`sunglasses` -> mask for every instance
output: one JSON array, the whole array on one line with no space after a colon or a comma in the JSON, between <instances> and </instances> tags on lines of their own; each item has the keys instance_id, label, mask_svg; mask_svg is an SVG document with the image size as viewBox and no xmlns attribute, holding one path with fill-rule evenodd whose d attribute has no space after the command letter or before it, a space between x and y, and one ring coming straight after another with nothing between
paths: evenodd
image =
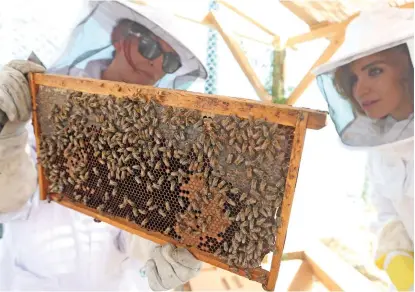
<instances>
[{"instance_id":1,"label":"sunglasses","mask_svg":"<svg viewBox=\"0 0 415 292\"><path fill-rule=\"evenodd\" d=\"M131 33L136 36L137 36L139 41L138 48L138 52L145 58L149 60L153 60L163 55L163 59L162 68L165 73L171 74L177 71L182 65L180 58L177 53L173 52L164 52L159 42L153 38L145 34L141 33Z\"/></svg>"}]
</instances>

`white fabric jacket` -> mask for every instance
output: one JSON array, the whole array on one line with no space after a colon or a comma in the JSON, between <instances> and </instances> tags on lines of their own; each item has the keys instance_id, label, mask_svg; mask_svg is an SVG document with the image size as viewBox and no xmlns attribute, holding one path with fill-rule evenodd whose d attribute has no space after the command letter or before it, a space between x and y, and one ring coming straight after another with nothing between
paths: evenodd
<instances>
[{"instance_id":1,"label":"white fabric jacket","mask_svg":"<svg viewBox=\"0 0 415 292\"><path fill-rule=\"evenodd\" d=\"M27 290L42 291L76 290L80 291L105 290L109 291L120 290L133 290L146 291L150 289L146 278L140 275L140 269L144 266L156 244L152 242L120 230L105 223L95 223L92 218L59 205L53 202L39 201L39 194L36 185L37 177L33 175L36 162L35 139L32 126L28 124L22 137L26 138L28 132L28 144L25 152L21 147L7 167L11 170L25 167L19 171L14 171L16 175L6 177L7 181L1 181L5 177L0 175L0 198L6 198L0 201L0 223L4 224L5 233L0 243L0 290ZM71 75L94 78L100 78L100 67L96 62L91 70L75 72ZM0 150L7 151L10 156L13 145L4 149L4 145L0 145ZM7 194L8 190L14 190L14 200ZM16 206L23 206L16 211ZM27 203L21 203L28 198ZM29 164L30 158L34 162Z\"/></svg>"},{"instance_id":2,"label":"white fabric jacket","mask_svg":"<svg viewBox=\"0 0 415 292\"><path fill-rule=\"evenodd\" d=\"M378 220L373 226L374 231L378 234L379 240L376 255L376 259L386 253L398 250L413 251L414 229L414 142L413 137L376 147L370 149L368 159L369 180L371 187L371 200L378 213ZM402 223L404 228L392 236L388 236L382 232L391 226ZM413 134L413 122L412 127L408 127L404 130ZM393 131L400 127L393 123L394 127L388 130Z\"/></svg>"},{"instance_id":3,"label":"white fabric jacket","mask_svg":"<svg viewBox=\"0 0 415 292\"><path fill-rule=\"evenodd\" d=\"M369 183L371 187L370 196L378 215L377 221L372 225L373 229L378 235L378 242L375 256L376 260L388 254L400 251L413 252L414 222L414 156L413 149L414 123L412 114L407 120L397 121L390 117L374 120L353 111L353 106L349 104L349 99L341 96L335 89L332 75L337 68L356 60L402 44L407 44L412 64L414 64L413 27L414 9L406 9L390 8L388 1L375 1L370 9L361 12L347 27L344 42L330 61L318 67L314 71L321 90L327 101L331 116L341 139L344 144L349 145L351 149L366 149L369 153L368 157Z\"/></svg>"},{"instance_id":4,"label":"white fabric jacket","mask_svg":"<svg viewBox=\"0 0 415 292\"><path fill-rule=\"evenodd\" d=\"M372 120L363 116L358 117L343 133L342 139L348 141L352 144L357 144L352 139L358 139L361 143L365 133L369 143L371 138L383 142L381 146L367 147L368 155L368 178L370 189L370 199L377 213L377 218L370 228L378 236L377 245L375 249L375 257L376 261L388 254L399 252L413 252L414 230L414 128L413 113L407 120L397 121L390 117L380 120ZM396 137L409 137L404 139L393 142ZM358 147L349 147L353 149L358 149Z\"/></svg>"},{"instance_id":5,"label":"white fabric jacket","mask_svg":"<svg viewBox=\"0 0 415 292\"><path fill-rule=\"evenodd\" d=\"M146 278L140 277L140 270L149 258L151 250L156 244L132 235L102 222L97 223L90 217L61 206L57 203L38 200L37 190L18 212L0 213L0 222L5 225L5 233L0 246L3 257L0 262L0 290L33 290L37 291L42 290L54 291L65 290L89 291L94 290L134 290L145 291L150 290ZM28 129L31 155L35 159L34 147L35 143L32 129ZM19 179L7 183L12 184L27 184L27 181Z\"/></svg>"}]
</instances>

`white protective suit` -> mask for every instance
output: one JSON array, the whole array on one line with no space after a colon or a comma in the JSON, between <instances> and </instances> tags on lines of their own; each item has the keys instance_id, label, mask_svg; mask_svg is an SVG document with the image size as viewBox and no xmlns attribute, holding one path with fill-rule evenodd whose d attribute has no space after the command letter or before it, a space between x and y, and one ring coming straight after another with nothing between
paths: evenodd
<instances>
[{"instance_id":1,"label":"white protective suit","mask_svg":"<svg viewBox=\"0 0 415 292\"><path fill-rule=\"evenodd\" d=\"M201 264L187 250L175 247L169 244L161 247L151 242L123 231L104 223L97 223L91 218L53 202L39 201L35 164L36 160L35 144L33 132L27 122L30 118L30 97L25 74L29 72L40 72L44 70L30 63L14 61L0 71L0 109L6 113L9 120L0 135L0 221L5 227L5 233L1 243L3 256L0 263L0 290L42 290L55 291L132 290L145 291L150 289L157 290L166 290L174 288L186 282L200 271ZM184 63L183 68L191 68L191 77L206 77L206 72L197 58L180 43L178 43L186 56L181 56L183 61L189 58L189 64ZM100 78L100 62L83 59L88 66L88 70L72 68L81 77ZM104 10L120 17L109 5L121 5L114 2L104 2ZM173 48L178 48L174 38L163 30L165 38ZM72 41L66 51L75 51L77 43ZM190 72L181 68L179 78ZM146 23L156 29L161 29L147 19ZM177 75L169 74L169 80L176 80ZM49 71L59 73L58 67ZM86 23L90 14L80 25ZM86 29L80 29L84 35ZM128 16L133 16L130 10ZM171 81L170 85L177 84Z\"/></svg>"},{"instance_id":2,"label":"white protective suit","mask_svg":"<svg viewBox=\"0 0 415 292\"><path fill-rule=\"evenodd\" d=\"M409 269L413 269L414 211L414 132L413 113L406 120L396 121L391 116L378 120L369 118L353 110L353 107L346 97L342 97L335 89L333 75L334 70L341 66L346 65L360 58L403 44L407 44L413 65L413 59L413 9L404 9L392 8L384 4L367 11L362 11L360 15L351 22L346 30L345 41L330 61L315 70L318 84L329 105L329 111L340 137L344 144L354 148L365 149L369 152L368 158L369 180L371 187L370 197L378 213L377 220L373 225L374 229L378 236L375 258L378 267L386 271L398 289L413 290L413 276Z\"/></svg>"}]
</instances>

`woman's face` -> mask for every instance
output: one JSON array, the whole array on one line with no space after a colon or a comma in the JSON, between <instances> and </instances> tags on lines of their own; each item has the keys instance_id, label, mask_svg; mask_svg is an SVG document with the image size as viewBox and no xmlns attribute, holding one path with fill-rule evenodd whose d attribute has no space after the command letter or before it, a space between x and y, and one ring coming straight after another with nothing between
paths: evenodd
<instances>
[{"instance_id":1,"label":"woman's face","mask_svg":"<svg viewBox=\"0 0 415 292\"><path fill-rule=\"evenodd\" d=\"M389 115L399 120L406 119L413 111L413 92L410 88L412 82L408 79L410 64L410 60L408 55L398 50L388 50L359 59L350 64L350 68L352 75L352 93L357 102L368 117L375 119L383 118Z\"/></svg>"},{"instance_id":2,"label":"woman's face","mask_svg":"<svg viewBox=\"0 0 415 292\"><path fill-rule=\"evenodd\" d=\"M142 56L138 49L139 43L139 37L135 36L129 36L128 38L121 40L114 44L116 51L116 53L112 63L107 71L113 71L108 73L113 73L112 76L116 75L117 81L145 85L153 85L165 75L162 67L163 61L163 54L156 59L150 60ZM164 52L171 52L173 50L163 39L156 38Z\"/></svg>"}]
</instances>

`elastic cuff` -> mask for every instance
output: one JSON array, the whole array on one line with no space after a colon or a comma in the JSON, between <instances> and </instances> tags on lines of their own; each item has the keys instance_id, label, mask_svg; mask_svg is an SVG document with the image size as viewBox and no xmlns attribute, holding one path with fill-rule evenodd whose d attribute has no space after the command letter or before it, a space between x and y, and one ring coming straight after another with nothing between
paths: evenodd
<instances>
[{"instance_id":1,"label":"elastic cuff","mask_svg":"<svg viewBox=\"0 0 415 292\"><path fill-rule=\"evenodd\" d=\"M395 287L399 291L409 291L413 287L414 281L414 261L413 257L408 255L404 253L404 254L397 253L394 255L388 256L389 259L385 259L385 270Z\"/></svg>"},{"instance_id":2,"label":"elastic cuff","mask_svg":"<svg viewBox=\"0 0 415 292\"><path fill-rule=\"evenodd\" d=\"M383 266L383 270L387 270L392 260L397 256L414 257L409 252L401 251L395 251L393 252L389 252L391 253L387 254L384 260Z\"/></svg>"}]
</instances>

